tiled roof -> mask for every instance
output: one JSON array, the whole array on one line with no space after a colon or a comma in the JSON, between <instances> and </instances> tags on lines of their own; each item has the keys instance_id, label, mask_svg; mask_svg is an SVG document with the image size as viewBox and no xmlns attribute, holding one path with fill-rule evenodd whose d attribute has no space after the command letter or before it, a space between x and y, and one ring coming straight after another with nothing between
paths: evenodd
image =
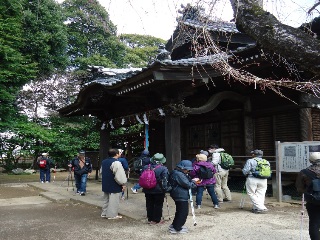
<instances>
[{"instance_id":1,"label":"tiled roof","mask_svg":"<svg viewBox=\"0 0 320 240\"><path fill-rule=\"evenodd\" d=\"M99 74L97 78L90 82L86 84L89 85L96 83L107 86L111 86L123 81L141 72L143 68L124 68L120 69L112 68L106 68L102 66L89 66L89 67L88 71L95 72L93 73Z\"/></svg>"},{"instance_id":2,"label":"tiled roof","mask_svg":"<svg viewBox=\"0 0 320 240\"><path fill-rule=\"evenodd\" d=\"M186 25L197 28L204 28L209 31L225 32L232 33L239 33L239 32L236 27L235 23L228 22L222 21L211 21L201 22L197 20L191 19L187 19L182 22L185 26Z\"/></svg>"},{"instance_id":3,"label":"tiled roof","mask_svg":"<svg viewBox=\"0 0 320 240\"><path fill-rule=\"evenodd\" d=\"M121 69L105 68L101 66L90 66L89 70L93 72L98 73L98 77L86 85L90 85L96 83L107 86L113 86L121 82L131 78L134 76L139 74L151 68L156 65L167 66L183 66L185 67L199 65L205 65L212 64L216 63L220 61L224 61L231 57L233 54L241 52L255 47L255 44L249 44L245 47L240 47L233 51L228 54L223 52L219 54L204 56L200 57L183 59L175 60L165 60L161 61L157 60L152 63L147 67L143 68L127 68ZM246 61L245 58L242 62ZM258 58L255 55L254 58Z\"/></svg>"}]
</instances>

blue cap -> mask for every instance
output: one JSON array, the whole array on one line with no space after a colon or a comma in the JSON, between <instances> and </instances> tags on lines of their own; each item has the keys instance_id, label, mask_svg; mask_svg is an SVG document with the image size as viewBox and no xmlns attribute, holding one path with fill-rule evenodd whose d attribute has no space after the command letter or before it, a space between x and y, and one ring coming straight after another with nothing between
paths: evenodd
<instances>
[{"instance_id":1,"label":"blue cap","mask_svg":"<svg viewBox=\"0 0 320 240\"><path fill-rule=\"evenodd\" d=\"M192 163L190 160L184 160L180 161L177 165L177 167L179 167L181 169L191 170L189 171L193 170Z\"/></svg>"}]
</instances>

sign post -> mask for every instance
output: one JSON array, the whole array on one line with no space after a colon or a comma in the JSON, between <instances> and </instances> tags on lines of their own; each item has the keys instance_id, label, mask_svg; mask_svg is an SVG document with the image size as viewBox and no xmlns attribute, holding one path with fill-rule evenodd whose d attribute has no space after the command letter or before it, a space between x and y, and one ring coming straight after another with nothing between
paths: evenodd
<instances>
[{"instance_id":1,"label":"sign post","mask_svg":"<svg viewBox=\"0 0 320 240\"><path fill-rule=\"evenodd\" d=\"M297 173L311 165L309 161L309 147L314 146L318 146L320 149L320 142L318 141L291 142L284 142L282 143L278 141L276 143L276 166L277 196L277 200L282 203L282 190L281 173L284 172L297 172Z\"/></svg>"}]
</instances>

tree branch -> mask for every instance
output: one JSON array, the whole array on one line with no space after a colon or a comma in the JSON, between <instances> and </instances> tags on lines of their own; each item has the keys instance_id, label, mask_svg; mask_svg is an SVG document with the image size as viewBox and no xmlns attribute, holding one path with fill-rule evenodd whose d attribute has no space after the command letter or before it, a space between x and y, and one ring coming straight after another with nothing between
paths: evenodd
<instances>
[{"instance_id":1,"label":"tree branch","mask_svg":"<svg viewBox=\"0 0 320 240\"><path fill-rule=\"evenodd\" d=\"M320 76L320 45L319 41L301 30L286 25L279 22L271 13L264 11L261 7L261 0L230 0L233 8L238 30L248 35L257 41L258 44L265 50L276 53L287 59L289 61L296 64L301 68L309 71L315 74L315 76Z\"/></svg>"}]
</instances>

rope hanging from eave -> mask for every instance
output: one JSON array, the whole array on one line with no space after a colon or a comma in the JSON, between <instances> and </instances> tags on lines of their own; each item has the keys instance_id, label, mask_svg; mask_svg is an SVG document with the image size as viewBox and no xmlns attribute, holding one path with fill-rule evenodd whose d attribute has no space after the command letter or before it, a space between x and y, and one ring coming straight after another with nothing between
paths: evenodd
<instances>
[{"instance_id":1,"label":"rope hanging from eave","mask_svg":"<svg viewBox=\"0 0 320 240\"><path fill-rule=\"evenodd\" d=\"M149 121L150 117L157 115L157 116L164 117L165 115L164 110L160 108L149 111L145 112L142 116L142 120L141 117L140 118L139 114L129 115L125 117L113 119L111 119L108 123L107 125L106 122L104 122L102 123L101 130L104 130L109 127L112 129L118 128L120 127L124 127L125 123L130 126L140 123L138 124L149 124Z\"/></svg>"}]
</instances>

